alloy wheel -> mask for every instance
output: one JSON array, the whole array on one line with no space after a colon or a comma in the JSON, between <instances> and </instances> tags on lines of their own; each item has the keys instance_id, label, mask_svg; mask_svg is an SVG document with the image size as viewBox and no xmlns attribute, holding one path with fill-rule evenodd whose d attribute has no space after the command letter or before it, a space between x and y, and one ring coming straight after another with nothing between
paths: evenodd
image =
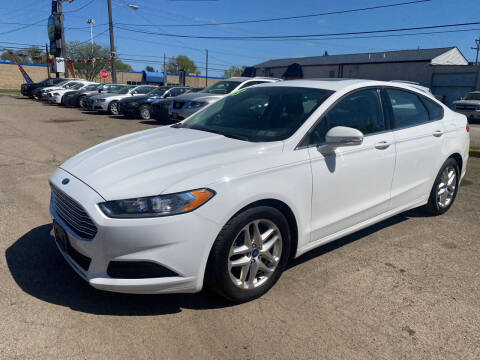
<instances>
[{"instance_id":1,"label":"alloy wheel","mask_svg":"<svg viewBox=\"0 0 480 360\"><path fill-rule=\"evenodd\" d=\"M237 235L230 249L228 260L228 270L230 278L235 286L242 289L251 289L259 287L267 281L274 273L280 261L283 243L281 233L279 229L272 221L265 219L261 219L252 221L243 227Z\"/></svg>"},{"instance_id":2,"label":"alloy wheel","mask_svg":"<svg viewBox=\"0 0 480 360\"><path fill-rule=\"evenodd\" d=\"M452 166L447 166L443 171L441 175L441 180L437 188L437 195L436 197L437 203L440 208L444 208L448 206L452 201L454 197L457 184L457 176L455 168Z\"/></svg>"}]
</instances>

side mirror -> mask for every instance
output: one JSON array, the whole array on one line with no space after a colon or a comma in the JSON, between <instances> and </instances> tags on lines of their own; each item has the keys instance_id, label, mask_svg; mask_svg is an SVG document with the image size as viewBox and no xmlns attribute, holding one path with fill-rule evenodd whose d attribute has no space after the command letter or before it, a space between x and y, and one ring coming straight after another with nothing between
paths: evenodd
<instances>
[{"instance_id":1,"label":"side mirror","mask_svg":"<svg viewBox=\"0 0 480 360\"><path fill-rule=\"evenodd\" d=\"M362 132L356 129L349 127L337 126L332 128L326 133L325 142L325 146L332 148L347 146L352 146L361 145L363 141L364 136Z\"/></svg>"}]
</instances>

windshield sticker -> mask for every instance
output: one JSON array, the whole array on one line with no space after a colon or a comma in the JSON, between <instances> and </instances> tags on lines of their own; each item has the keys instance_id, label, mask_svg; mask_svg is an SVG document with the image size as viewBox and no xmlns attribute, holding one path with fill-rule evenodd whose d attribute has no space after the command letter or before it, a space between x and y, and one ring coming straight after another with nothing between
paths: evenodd
<instances>
[{"instance_id":1,"label":"windshield sticker","mask_svg":"<svg viewBox=\"0 0 480 360\"><path fill-rule=\"evenodd\" d=\"M239 90L230 94L230 96L234 96L239 94L242 93L248 89L242 89L240 90Z\"/></svg>"}]
</instances>

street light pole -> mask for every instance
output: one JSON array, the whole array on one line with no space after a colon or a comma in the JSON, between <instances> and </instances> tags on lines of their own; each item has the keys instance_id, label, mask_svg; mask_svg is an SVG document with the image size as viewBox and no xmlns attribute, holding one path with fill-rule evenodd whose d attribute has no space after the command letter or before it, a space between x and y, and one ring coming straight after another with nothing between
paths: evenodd
<instances>
[{"instance_id":1,"label":"street light pole","mask_svg":"<svg viewBox=\"0 0 480 360\"><path fill-rule=\"evenodd\" d=\"M108 7L109 23L110 40L111 60L110 58L111 64L111 74L112 82L116 84L117 80L115 68L115 56L114 35L113 30L112 11L112 7L111 0L107 0Z\"/></svg>"},{"instance_id":2,"label":"street light pole","mask_svg":"<svg viewBox=\"0 0 480 360\"><path fill-rule=\"evenodd\" d=\"M93 19L87 19L87 23L90 24L90 40L92 47L93 45L93 25L95 22L95 20Z\"/></svg>"},{"instance_id":3,"label":"street light pole","mask_svg":"<svg viewBox=\"0 0 480 360\"><path fill-rule=\"evenodd\" d=\"M61 28L61 35L62 51L61 51L64 62L65 71L64 74L67 79L69 75L67 63L66 54L66 45L65 40L64 23L63 4L63 0L59 0L61 1L58 1L58 6L59 16Z\"/></svg>"}]
</instances>

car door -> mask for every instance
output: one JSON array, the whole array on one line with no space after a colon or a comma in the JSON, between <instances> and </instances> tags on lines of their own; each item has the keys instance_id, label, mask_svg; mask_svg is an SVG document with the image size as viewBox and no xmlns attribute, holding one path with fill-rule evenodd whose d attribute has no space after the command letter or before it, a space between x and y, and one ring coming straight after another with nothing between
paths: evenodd
<instances>
[{"instance_id":1,"label":"car door","mask_svg":"<svg viewBox=\"0 0 480 360\"><path fill-rule=\"evenodd\" d=\"M385 92L388 108L392 117L393 133L397 154L396 167L392 187L392 199L391 203L392 209L405 208L427 200L437 173L443 161L441 148L445 139L445 128L441 120L432 120L440 117L430 114L421 96L411 91L395 88L386 88Z\"/></svg>"},{"instance_id":2,"label":"car door","mask_svg":"<svg viewBox=\"0 0 480 360\"><path fill-rule=\"evenodd\" d=\"M395 163L395 150L392 133L389 129L380 98L380 91L375 88L365 88L346 95L331 107L309 134L309 153L311 164L313 188L312 197L311 241L317 241L383 214L389 210L390 192ZM364 135L363 144L349 147L338 147L333 150L327 151L324 145L326 131L336 126L345 126L359 129Z\"/></svg>"}]
</instances>

